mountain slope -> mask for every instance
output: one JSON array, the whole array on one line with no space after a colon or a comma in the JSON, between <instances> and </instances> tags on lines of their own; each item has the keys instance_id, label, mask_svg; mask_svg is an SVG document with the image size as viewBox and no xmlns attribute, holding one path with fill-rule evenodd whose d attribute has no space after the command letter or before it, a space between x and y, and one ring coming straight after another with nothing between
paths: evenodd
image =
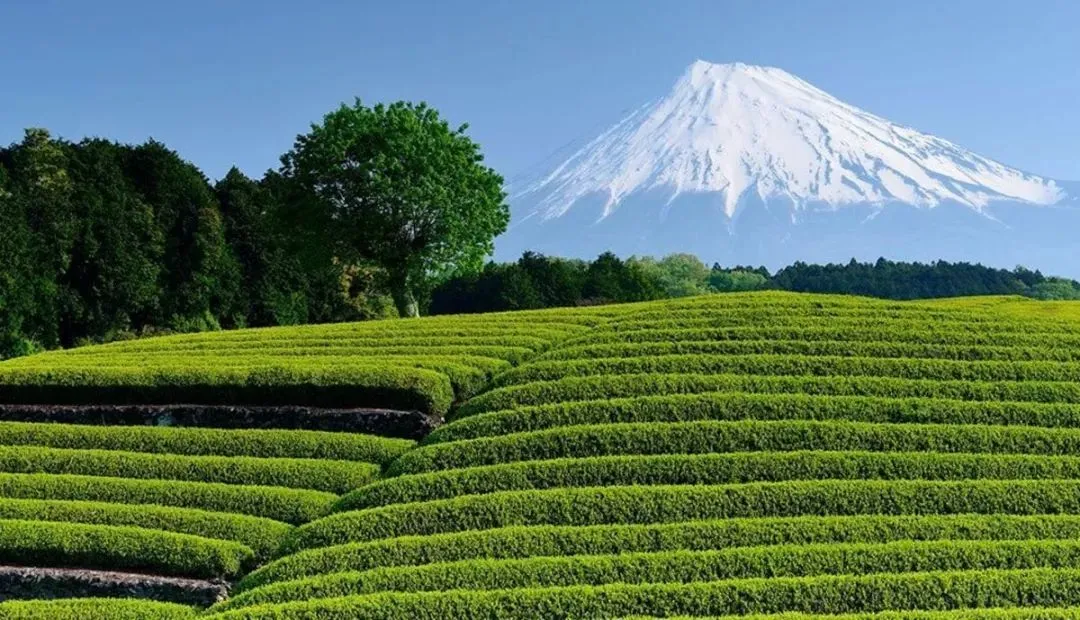
<instances>
[{"instance_id":1,"label":"mountain slope","mask_svg":"<svg viewBox=\"0 0 1080 620\"><path fill-rule=\"evenodd\" d=\"M843 260L883 249L901 253L919 238L931 242L911 252L975 259L986 232L1009 236L1016 218L1055 222L1057 212L1033 214L1038 208L1076 206L1067 185L1011 168L943 140L893 123L849 105L780 69L739 64L718 65L699 61L689 67L666 96L633 112L547 173L511 195L515 215L511 231L497 246L502 254L528 249L587 256L606 249L654 254L692 248L710 260L756 260L767 264L782 260ZM817 231L800 247L808 228L824 228L833 239L823 253ZM933 242L945 227L956 238L944 248ZM886 213L890 222L879 240L874 220ZM738 247L749 245L759 250L748 252Z\"/></svg>"}]
</instances>

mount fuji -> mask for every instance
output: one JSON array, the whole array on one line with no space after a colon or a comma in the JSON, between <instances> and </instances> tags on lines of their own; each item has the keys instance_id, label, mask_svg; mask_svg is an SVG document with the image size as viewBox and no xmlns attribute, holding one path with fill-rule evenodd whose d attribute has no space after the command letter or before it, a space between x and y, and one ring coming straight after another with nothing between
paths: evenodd
<instances>
[{"instance_id":1,"label":"mount fuji","mask_svg":"<svg viewBox=\"0 0 1080 620\"><path fill-rule=\"evenodd\" d=\"M944 140L891 122L845 103L782 69L741 64L715 64L697 60L684 72L667 95L634 111L547 172L509 190L513 216L509 230L495 242L498 258L511 259L527 249L553 255L589 258L609 249L620 255L692 252L707 262L761 265L774 268L796 261L829 262L872 259L977 261L1003 267L1022 265L1079 277L1080 184L1052 180L1012 168Z\"/></svg>"}]
</instances>

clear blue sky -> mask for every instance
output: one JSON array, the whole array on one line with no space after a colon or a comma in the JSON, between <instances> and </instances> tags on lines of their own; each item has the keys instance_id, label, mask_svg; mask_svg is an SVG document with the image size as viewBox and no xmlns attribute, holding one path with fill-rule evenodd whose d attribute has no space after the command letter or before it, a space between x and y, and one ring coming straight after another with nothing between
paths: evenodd
<instances>
[{"instance_id":1,"label":"clear blue sky","mask_svg":"<svg viewBox=\"0 0 1080 620\"><path fill-rule=\"evenodd\" d=\"M2 0L0 4L0 144L16 141L26 126L44 126L69 139L91 134L125 141L162 140L216 179L234 164L253 176L273 166L299 133L341 101L427 100L454 123L469 122L490 163L511 180L569 142L592 135L628 109L663 94L693 59L777 65L856 105L1034 173L1080 181L1080 2L1073 0L858 0L556 0L530 1L212 0L158 1Z\"/></svg>"}]
</instances>

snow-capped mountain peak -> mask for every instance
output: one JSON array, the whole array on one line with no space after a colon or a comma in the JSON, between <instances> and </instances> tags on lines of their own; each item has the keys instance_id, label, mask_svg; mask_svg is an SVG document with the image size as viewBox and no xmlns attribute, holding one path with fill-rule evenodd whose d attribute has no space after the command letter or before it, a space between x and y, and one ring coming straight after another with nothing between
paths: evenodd
<instances>
[{"instance_id":1,"label":"snow-capped mountain peak","mask_svg":"<svg viewBox=\"0 0 1080 620\"><path fill-rule=\"evenodd\" d=\"M777 68L740 64L716 64L699 61L691 64L666 96L634 111L513 198L532 204L533 214L545 219L559 217L583 197L599 195L605 200L602 219L611 214L628 195L657 189L667 194L669 203L684 193L721 193L726 216L734 216L743 198L754 193L763 200L788 199L796 209L815 202L828 205L901 203L928 208L951 201L979 211L994 201L1004 200L1039 205L1052 204L1064 198L1064 191L1053 181L1019 171L975 154L949 142L891 122L847 104L791 74Z\"/></svg>"}]
</instances>

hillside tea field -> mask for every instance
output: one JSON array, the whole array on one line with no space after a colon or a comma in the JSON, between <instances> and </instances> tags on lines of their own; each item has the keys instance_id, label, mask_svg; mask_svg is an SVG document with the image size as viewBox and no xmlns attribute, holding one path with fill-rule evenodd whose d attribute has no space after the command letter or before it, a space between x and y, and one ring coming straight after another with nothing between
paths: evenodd
<instances>
[{"instance_id":1,"label":"hillside tea field","mask_svg":"<svg viewBox=\"0 0 1080 620\"><path fill-rule=\"evenodd\" d=\"M610 618L740 617L792 620L1080 619L1080 306L1005 297L901 303L846 297L755 292L629 305L173 336L43 354L0 364L0 593L0 618L120 619L153 618L261 619ZM320 428L323 407L358 420L388 410L424 415L436 429L418 440ZM198 425L176 416L171 426L124 423L109 408L203 407ZM213 420L239 411L267 422L242 430ZM28 415L58 405L76 421L28 421Z\"/></svg>"}]
</instances>

